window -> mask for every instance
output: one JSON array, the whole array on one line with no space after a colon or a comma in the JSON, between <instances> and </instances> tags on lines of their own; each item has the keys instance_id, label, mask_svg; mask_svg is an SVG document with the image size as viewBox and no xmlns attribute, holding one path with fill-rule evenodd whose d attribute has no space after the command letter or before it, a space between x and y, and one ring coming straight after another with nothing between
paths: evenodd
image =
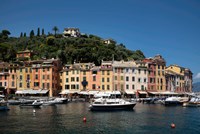
<instances>
[{"instance_id":1,"label":"window","mask_svg":"<svg viewBox=\"0 0 200 134\"><path fill-rule=\"evenodd\" d=\"M129 89L129 85L126 85L126 89Z\"/></svg>"},{"instance_id":2,"label":"window","mask_svg":"<svg viewBox=\"0 0 200 134\"><path fill-rule=\"evenodd\" d=\"M123 80L123 76L121 76L121 80Z\"/></svg>"},{"instance_id":3,"label":"window","mask_svg":"<svg viewBox=\"0 0 200 134\"><path fill-rule=\"evenodd\" d=\"M97 71L92 71L92 74L97 74Z\"/></svg>"},{"instance_id":4,"label":"window","mask_svg":"<svg viewBox=\"0 0 200 134\"><path fill-rule=\"evenodd\" d=\"M22 68L20 68L20 72L22 72Z\"/></svg>"},{"instance_id":5,"label":"window","mask_svg":"<svg viewBox=\"0 0 200 134\"><path fill-rule=\"evenodd\" d=\"M42 86L43 90L45 87L45 83L43 83Z\"/></svg>"},{"instance_id":6,"label":"window","mask_svg":"<svg viewBox=\"0 0 200 134\"><path fill-rule=\"evenodd\" d=\"M74 82L75 80L75 78L73 77L71 77L71 82Z\"/></svg>"},{"instance_id":7,"label":"window","mask_svg":"<svg viewBox=\"0 0 200 134\"><path fill-rule=\"evenodd\" d=\"M83 71L83 75L86 75L86 71Z\"/></svg>"},{"instance_id":8,"label":"window","mask_svg":"<svg viewBox=\"0 0 200 134\"><path fill-rule=\"evenodd\" d=\"M144 70L144 74L146 74L146 70Z\"/></svg>"},{"instance_id":9,"label":"window","mask_svg":"<svg viewBox=\"0 0 200 134\"><path fill-rule=\"evenodd\" d=\"M121 84L121 90L124 90L124 86L125 85Z\"/></svg>"},{"instance_id":10,"label":"window","mask_svg":"<svg viewBox=\"0 0 200 134\"><path fill-rule=\"evenodd\" d=\"M27 78L27 80L30 80L30 75L28 73Z\"/></svg>"},{"instance_id":11,"label":"window","mask_svg":"<svg viewBox=\"0 0 200 134\"><path fill-rule=\"evenodd\" d=\"M79 85L77 83L76 88L77 89L79 89Z\"/></svg>"},{"instance_id":12,"label":"window","mask_svg":"<svg viewBox=\"0 0 200 134\"><path fill-rule=\"evenodd\" d=\"M30 83L27 83L27 88L30 88Z\"/></svg>"},{"instance_id":13,"label":"window","mask_svg":"<svg viewBox=\"0 0 200 134\"><path fill-rule=\"evenodd\" d=\"M79 77L76 77L76 81L79 82Z\"/></svg>"},{"instance_id":14,"label":"window","mask_svg":"<svg viewBox=\"0 0 200 134\"><path fill-rule=\"evenodd\" d=\"M139 75L141 72L140 68L138 71Z\"/></svg>"},{"instance_id":15,"label":"window","mask_svg":"<svg viewBox=\"0 0 200 134\"><path fill-rule=\"evenodd\" d=\"M69 85L65 85L65 89L69 89Z\"/></svg>"},{"instance_id":16,"label":"window","mask_svg":"<svg viewBox=\"0 0 200 134\"><path fill-rule=\"evenodd\" d=\"M50 71L49 67L48 69L47 67L47 71Z\"/></svg>"},{"instance_id":17,"label":"window","mask_svg":"<svg viewBox=\"0 0 200 134\"><path fill-rule=\"evenodd\" d=\"M22 83L19 83L19 87L21 88L22 87Z\"/></svg>"},{"instance_id":18,"label":"window","mask_svg":"<svg viewBox=\"0 0 200 134\"><path fill-rule=\"evenodd\" d=\"M117 80L117 76L115 76L115 80Z\"/></svg>"},{"instance_id":19,"label":"window","mask_svg":"<svg viewBox=\"0 0 200 134\"><path fill-rule=\"evenodd\" d=\"M2 82L0 82L0 86L2 86Z\"/></svg>"},{"instance_id":20,"label":"window","mask_svg":"<svg viewBox=\"0 0 200 134\"><path fill-rule=\"evenodd\" d=\"M123 73L123 69L121 69L121 73Z\"/></svg>"},{"instance_id":21,"label":"window","mask_svg":"<svg viewBox=\"0 0 200 134\"><path fill-rule=\"evenodd\" d=\"M129 81L129 77L126 77L126 81Z\"/></svg>"},{"instance_id":22,"label":"window","mask_svg":"<svg viewBox=\"0 0 200 134\"><path fill-rule=\"evenodd\" d=\"M92 84L92 89L96 89L96 85L94 84Z\"/></svg>"},{"instance_id":23,"label":"window","mask_svg":"<svg viewBox=\"0 0 200 134\"><path fill-rule=\"evenodd\" d=\"M103 84L102 86L102 90L106 89L105 88Z\"/></svg>"},{"instance_id":24,"label":"window","mask_svg":"<svg viewBox=\"0 0 200 134\"><path fill-rule=\"evenodd\" d=\"M141 82L141 80L142 79L138 78L138 82Z\"/></svg>"},{"instance_id":25,"label":"window","mask_svg":"<svg viewBox=\"0 0 200 134\"><path fill-rule=\"evenodd\" d=\"M135 81L135 77L132 77L132 81Z\"/></svg>"},{"instance_id":26,"label":"window","mask_svg":"<svg viewBox=\"0 0 200 134\"><path fill-rule=\"evenodd\" d=\"M128 67L127 69L126 67L126 73L130 72L129 71Z\"/></svg>"},{"instance_id":27,"label":"window","mask_svg":"<svg viewBox=\"0 0 200 134\"><path fill-rule=\"evenodd\" d=\"M79 74L79 70L77 70L77 74Z\"/></svg>"},{"instance_id":28,"label":"window","mask_svg":"<svg viewBox=\"0 0 200 134\"><path fill-rule=\"evenodd\" d=\"M93 81L96 81L96 76L93 76Z\"/></svg>"},{"instance_id":29,"label":"window","mask_svg":"<svg viewBox=\"0 0 200 134\"><path fill-rule=\"evenodd\" d=\"M76 71L72 70L72 74L75 74L75 72Z\"/></svg>"},{"instance_id":30,"label":"window","mask_svg":"<svg viewBox=\"0 0 200 134\"><path fill-rule=\"evenodd\" d=\"M45 79L45 75L43 75L43 79Z\"/></svg>"},{"instance_id":31,"label":"window","mask_svg":"<svg viewBox=\"0 0 200 134\"><path fill-rule=\"evenodd\" d=\"M132 73L134 73L134 69L132 69Z\"/></svg>"},{"instance_id":32,"label":"window","mask_svg":"<svg viewBox=\"0 0 200 134\"><path fill-rule=\"evenodd\" d=\"M117 84L115 84L115 92L117 89Z\"/></svg>"},{"instance_id":33,"label":"window","mask_svg":"<svg viewBox=\"0 0 200 134\"><path fill-rule=\"evenodd\" d=\"M39 82L34 82L34 87L38 87L39 86Z\"/></svg>"},{"instance_id":34,"label":"window","mask_svg":"<svg viewBox=\"0 0 200 134\"><path fill-rule=\"evenodd\" d=\"M104 71L102 71L102 75L104 75Z\"/></svg>"},{"instance_id":35,"label":"window","mask_svg":"<svg viewBox=\"0 0 200 134\"><path fill-rule=\"evenodd\" d=\"M117 69L115 69L115 73L117 73Z\"/></svg>"},{"instance_id":36,"label":"window","mask_svg":"<svg viewBox=\"0 0 200 134\"><path fill-rule=\"evenodd\" d=\"M104 82L104 78L102 78L102 82Z\"/></svg>"},{"instance_id":37,"label":"window","mask_svg":"<svg viewBox=\"0 0 200 134\"><path fill-rule=\"evenodd\" d=\"M38 68L36 68L36 72L38 72Z\"/></svg>"},{"instance_id":38,"label":"window","mask_svg":"<svg viewBox=\"0 0 200 134\"><path fill-rule=\"evenodd\" d=\"M66 75L68 75L68 71L66 71Z\"/></svg>"},{"instance_id":39,"label":"window","mask_svg":"<svg viewBox=\"0 0 200 134\"><path fill-rule=\"evenodd\" d=\"M48 82L47 84L47 89L51 88L50 87L50 84Z\"/></svg>"},{"instance_id":40,"label":"window","mask_svg":"<svg viewBox=\"0 0 200 134\"><path fill-rule=\"evenodd\" d=\"M136 86L132 85L132 89L135 89L135 87Z\"/></svg>"},{"instance_id":41,"label":"window","mask_svg":"<svg viewBox=\"0 0 200 134\"><path fill-rule=\"evenodd\" d=\"M67 79L69 78L66 78L66 82L67 84L69 80Z\"/></svg>"},{"instance_id":42,"label":"window","mask_svg":"<svg viewBox=\"0 0 200 134\"><path fill-rule=\"evenodd\" d=\"M7 82L4 82L4 86L6 87L7 86Z\"/></svg>"},{"instance_id":43,"label":"window","mask_svg":"<svg viewBox=\"0 0 200 134\"><path fill-rule=\"evenodd\" d=\"M144 78L144 83L146 83L146 78Z\"/></svg>"},{"instance_id":44,"label":"window","mask_svg":"<svg viewBox=\"0 0 200 134\"><path fill-rule=\"evenodd\" d=\"M25 68L25 72L28 73L28 68Z\"/></svg>"},{"instance_id":45,"label":"window","mask_svg":"<svg viewBox=\"0 0 200 134\"><path fill-rule=\"evenodd\" d=\"M107 75L110 75L110 71L107 71Z\"/></svg>"},{"instance_id":46,"label":"window","mask_svg":"<svg viewBox=\"0 0 200 134\"><path fill-rule=\"evenodd\" d=\"M144 85L141 85L141 90L144 90Z\"/></svg>"},{"instance_id":47,"label":"window","mask_svg":"<svg viewBox=\"0 0 200 134\"><path fill-rule=\"evenodd\" d=\"M38 79L38 75L36 73L35 78L36 79Z\"/></svg>"},{"instance_id":48,"label":"window","mask_svg":"<svg viewBox=\"0 0 200 134\"><path fill-rule=\"evenodd\" d=\"M15 85L14 81L12 81L12 87L16 86Z\"/></svg>"},{"instance_id":49,"label":"window","mask_svg":"<svg viewBox=\"0 0 200 134\"><path fill-rule=\"evenodd\" d=\"M108 84L107 86L107 90L110 90L110 86Z\"/></svg>"},{"instance_id":50,"label":"window","mask_svg":"<svg viewBox=\"0 0 200 134\"><path fill-rule=\"evenodd\" d=\"M110 80L111 79L107 78L107 82L110 82Z\"/></svg>"},{"instance_id":51,"label":"window","mask_svg":"<svg viewBox=\"0 0 200 134\"><path fill-rule=\"evenodd\" d=\"M20 80L22 80L22 75L20 75Z\"/></svg>"},{"instance_id":52,"label":"window","mask_svg":"<svg viewBox=\"0 0 200 134\"><path fill-rule=\"evenodd\" d=\"M43 68L43 72L45 72L45 68Z\"/></svg>"},{"instance_id":53,"label":"window","mask_svg":"<svg viewBox=\"0 0 200 134\"><path fill-rule=\"evenodd\" d=\"M14 74L13 76L12 74L12 80L16 79L15 78Z\"/></svg>"},{"instance_id":54,"label":"window","mask_svg":"<svg viewBox=\"0 0 200 134\"><path fill-rule=\"evenodd\" d=\"M86 77L82 77L84 78L82 79L86 81Z\"/></svg>"}]
</instances>

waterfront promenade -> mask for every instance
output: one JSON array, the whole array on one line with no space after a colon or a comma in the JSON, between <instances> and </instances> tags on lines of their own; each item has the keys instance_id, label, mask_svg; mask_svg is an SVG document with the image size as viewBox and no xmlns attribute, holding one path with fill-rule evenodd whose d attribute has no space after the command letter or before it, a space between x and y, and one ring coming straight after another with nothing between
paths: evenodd
<instances>
[{"instance_id":1,"label":"waterfront promenade","mask_svg":"<svg viewBox=\"0 0 200 134\"><path fill-rule=\"evenodd\" d=\"M16 133L25 134L29 133L33 134L46 133L52 134L81 133L88 134L86 133L103 134L119 134L148 133L152 133L156 134L163 133L169 134L170 133L178 134L185 133L185 134L200 133L199 126L200 122L200 118L198 115L200 108L186 108L181 106L169 107L165 107L164 105L156 104L149 104L137 103L137 104L132 111L101 112L93 112L88 110L89 102L70 102L66 104L51 106L44 106L38 109L33 112L33 108L21 108L18 106L9 106L10 110L6 112L0 112L0 126L1 134L8 134ZM176 128L173 129L169 126L172 122L176 124ZM83 122L83 117L86 117L87 121Z\"/></svg>"}]
</instances>

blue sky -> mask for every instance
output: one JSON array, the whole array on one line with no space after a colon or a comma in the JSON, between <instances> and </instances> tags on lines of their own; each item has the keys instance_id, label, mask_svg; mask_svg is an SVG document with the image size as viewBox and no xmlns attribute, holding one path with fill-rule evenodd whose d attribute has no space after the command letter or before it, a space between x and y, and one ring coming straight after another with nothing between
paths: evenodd
<instances>
[{"instance_id":1,"label":"blue sky","mask_svg":"<svg viewBox=\"0 0 200 134\"><path fill-rule=\"evenodd\" d=\"M187 68L190 68L193 73L194 82L200 81L200 4L200 0L114 0L101 0L97 1L93 0L75 0L71 1L65 0L21 0L20 1L14 0L1 0L0 9L0 30L7 29L11 32L11 36L19 36L21 32L26 32L28 36L32 29L36 32L38 27L44 28L45 33L52 32L53 26L57 26L62 33L65 27L78 27L82 33L92 34L97 35L103 38L112 38L118 42L116 43L123 43L128 49L135 50L142 50L146 57L152 57L157 54L161 54L167 62L167 65L174 64Z\"/></svg>"}]
</instances>

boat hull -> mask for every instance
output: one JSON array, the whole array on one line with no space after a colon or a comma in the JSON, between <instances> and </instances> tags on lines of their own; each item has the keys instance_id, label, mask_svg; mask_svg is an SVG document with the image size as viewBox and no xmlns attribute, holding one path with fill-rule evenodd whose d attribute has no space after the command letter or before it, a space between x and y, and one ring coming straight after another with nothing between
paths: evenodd
<instances>
[{"instance_id":1,"label":"boat hull","mask_svg":"<svg viewBox=\"0 0 200 134\"><path fill-rule=\"evenodd\" d=\"M106 105L102 104L97 105L99 104L95 105L97 104L91 104L90 106L90 110L93 111L106 111L121 110L133 110L133 109L136 104L137 103L131 103L131 104L117 105L112 105L104 104Z\"/></svg>"},{"instance_id":2,"label":"boat hull","mask_svg":"<svg viewBox=\"0 0 200 134\"><path fill-rule=\"evenodd\" d=\"M20 107L31 107L38 108L43 104L20 104Z\"/></svg>"},{"instance_id":3,"label":"boat hull","mask_svg":"<svg viewBox=\"0 0 200 134\"><path fill-rule=\"evenodd\" d=\"M164 105L167 106L173 106L182 105L183 103L184 102L176 101L164 101Z\"/></svg>"}]
</instances>

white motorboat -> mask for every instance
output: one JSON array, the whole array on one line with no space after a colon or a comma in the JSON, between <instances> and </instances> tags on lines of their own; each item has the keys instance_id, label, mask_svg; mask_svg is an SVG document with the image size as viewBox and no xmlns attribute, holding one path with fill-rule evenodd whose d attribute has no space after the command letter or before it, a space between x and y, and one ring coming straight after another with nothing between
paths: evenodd
<instances>
[{"instance_id":1,"label":"white motorboat","mask_svg":"<svg viewBox=\"0 0 200 134\"><path fill-rule=\"evenodd\" d=\"M130 102L120 98L115 99L107 98L97 98L99 99L94 99L94 100L89 107L91 111L104 111L119 110L133 110L133 109L136 104L136 102Z\"/></svg>"}]
</instances>

